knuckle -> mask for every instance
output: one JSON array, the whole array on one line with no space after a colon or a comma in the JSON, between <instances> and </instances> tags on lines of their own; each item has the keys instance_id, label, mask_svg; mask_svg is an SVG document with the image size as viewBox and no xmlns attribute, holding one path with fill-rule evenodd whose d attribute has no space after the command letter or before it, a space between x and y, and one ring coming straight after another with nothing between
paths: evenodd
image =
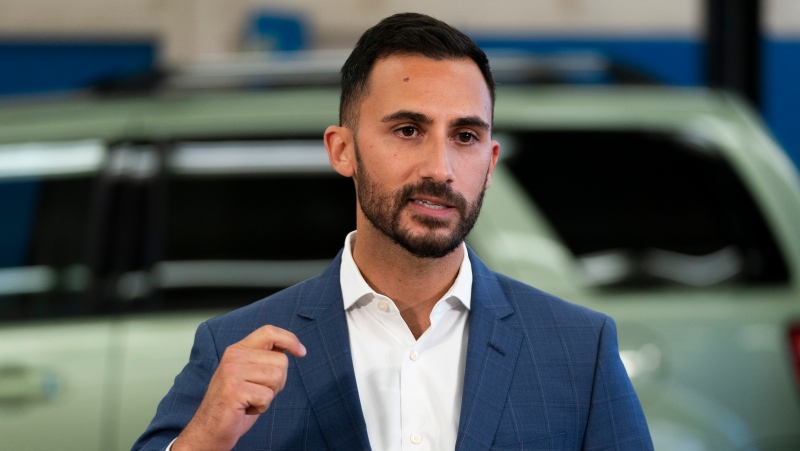
<instances>
[{"instance_id":1,"label":"knuckle","mask_svg":"<svg viewBox=\"0 0 800 451\"><path fill-rule=\"evenodd\" d=\"M279 367L270 367L266 376L268 383L269 387L282 387L285 382L287 374L285 370Z\"/></svg>"},{"instance_id":2,"label":"knuckle","mask_svg":"<svg viewBox=\"0 0 800 451\"><path fill-rule=\"evenodd\" d=\"M279 380L280 376L280 371L277 367L269 366L264 369L264 374L265 378L268 382L268 385L273 385Z\"/></svg>"},{"instance_id":3,"label":"knuckle","mask_svg":"<svg viewBox=\"0 0 800 451\"><path fill-rule=\"evenodd\" d=\"M273 390L268 387L262 387L264 388L256 393L253 393L249 401L249 404L260 413L262 413L268 409L274 398L275 394Z\"/></svg>"},{"instance_id":4,"label":"knuckle","mask_svg":"<svg viewBox=\"0 0 800 451\"><path fill-rule=\"evenodd\" d=\"M234 375L238 373L238 365L234 363L230 362L221 362L218 368L217 372L222 376L227 379Z\"/></svg>"},{"instance_id":5,"label":"knuckle","mask_svg":"<svg viewBox=\"0 0 800 451\"><path fill-rule=\"evenodd\" d=\"M223 354L221 361L226 360L230 361L231 360L237 360L241 358L244 354L244 350L240 347L236 345L232 345L227 348Z\"/></svg>"},{"instance_id":6,"label":"knuckle","mask_svg":"<svg viewBox=\"0 0 800 451\"><path fill-rule=\"evenodd\" d=\"M286 378L282 378L278 380L274 387L274 389L276 393L282 391L285 386L286 382Z\"/></svg>"},{"instance_id":7,"label":"knuckle","mask_svg":"<svg viewBox=\"0 0 800 451\"><path fill-rule=\"evenodd\" d=\"M276 392L270 388L267 388L265 391L263 396L265 401L265 406L268 406L274 399Z\"/></svg>"},{"instance_id":8,"label":"knuckle","mask_svg":"<svg viewBox=\"0 0 800 451\"><path fill-rule=\"evenodd\" d=\"M289 357L284 353L276 353L276 366L279 367L284 370L288 368L289 362Z\"/></svg>"},{"instance_id":9,"label":"knuckle","mask_svg":"<svg viewBox=\"0 0 800 451\"><path fill-rule=\"evenodd\" d=\"M244 387L244 383L240 380L231 380L228 384L228 388L230 392L235 393L239 393L243 391Z\"/></svg>"},{"instance_id":10,"label":"knuckle","mask_svg":"<svg viewBox=\"0 0 800 451\"><path fill-rule=\"evenodd\" d=\"M277 329L275 326L271 325L266 325L261 328L261 329L265 334L269 335L273 335L276 333Z\"/></svg>"}]
</instances>

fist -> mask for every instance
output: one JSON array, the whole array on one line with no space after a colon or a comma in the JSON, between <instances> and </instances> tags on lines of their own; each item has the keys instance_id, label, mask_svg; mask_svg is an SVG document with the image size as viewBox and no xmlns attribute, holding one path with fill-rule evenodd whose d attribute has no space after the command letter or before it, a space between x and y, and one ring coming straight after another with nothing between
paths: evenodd
<instances>
[{"instance_id":1,"label":"fist","mask_svg":"<svg viewBox=\"0 0 800 451\"><path fill-rule=\"evenodd\" d=\"M230 450L242 435L246 433L262 413L268 409L273 399L285 386L288 367L287 352L297 357L303 357L307 351L294 334L283 329L267 325L256 330L239 342L227 347L212 378L207 391L194 417L174 443L171 451L189 450Z\"/></svg>"}]
</instances>

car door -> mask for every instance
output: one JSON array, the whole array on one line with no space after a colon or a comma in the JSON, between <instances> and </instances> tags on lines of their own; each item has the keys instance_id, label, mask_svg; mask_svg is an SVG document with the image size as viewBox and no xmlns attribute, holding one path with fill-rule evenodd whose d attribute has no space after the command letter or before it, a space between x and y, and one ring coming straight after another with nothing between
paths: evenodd
<instances>
[{"instance_id":1,"label":"car door","mask_svg":"<svg viewBox=\"0 0 800 451\"><path fill-rule=\"evenodd\" d=\"M86 141L9 144L0 146L0 306L0 447L7 449L101 450L105 448L107 436L103 428L103 419L107 412L107 387L111 346L111 322L104 315L104 304L94 293L92 256L98 182L105 157L105 146L101 141Z\"/></svg>"}]
</instances>

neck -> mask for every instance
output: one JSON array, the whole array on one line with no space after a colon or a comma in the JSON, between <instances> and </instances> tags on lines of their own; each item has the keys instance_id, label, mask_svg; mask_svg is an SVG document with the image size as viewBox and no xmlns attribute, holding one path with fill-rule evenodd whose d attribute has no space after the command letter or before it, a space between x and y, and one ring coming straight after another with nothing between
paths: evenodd
<instances>
[{"instance_id":1,"label":"neck","mask_svg":"<svg viewBox=\"0 0 800 451\"><path fill-rule=\"evenodd\" d=\"M372 227L359 227L356 242L352 251L354 260L365 280L373 290L392 299L415 338L419 337L430 325L430 314L437 301L447 292L457 277L463 258L464 247L460 246L449 254L441 258L422 258L415 256Z\"/></svg>"}]
</instances>

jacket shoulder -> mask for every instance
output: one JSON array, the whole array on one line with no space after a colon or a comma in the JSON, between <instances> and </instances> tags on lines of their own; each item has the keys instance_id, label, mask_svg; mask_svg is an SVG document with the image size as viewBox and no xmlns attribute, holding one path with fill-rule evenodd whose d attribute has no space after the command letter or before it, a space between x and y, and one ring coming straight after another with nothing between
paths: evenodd
<instances>
[{"instance_id":1,"label":"jacket shoulder","mask_svg":"<svg viewBox=\"0 0 800 451\"><path fill-rule=\"evenodd\" d=\"M562 326L577 325L590 325L594 328L602 328L605 323L611 320L609 316L581 305L569 302L549 293L545 292L527 284L498 273L494 273L503 292L515 311L527 322L532 320L539 324L549 324Z\"/></svg>"},{"instance_id":2,"label":"jacket shoulder","mask_svg":"<svg viewBox=\"0 0 800 451\"><path fill-rule=\"evenodd\" d=\"M624 449L653 450L652 443L641 406L619 355L616 327L611 317L582 306L565 301L555 296L508 277L495 273L501 290L515 312L504 319L522 336L523 348L518 357L511 389L515 398L514 404L508 402L504 414L508 421L502 422L494 440L505 440L505 436L512 437L520 431L515 426L517 418L559 418L560 422L557 428L565 431L563 447L571 449ZM574 422L562 413L573 408ZM560 415L552 416L557 410Z\"/></svg>"}]
</instances>

